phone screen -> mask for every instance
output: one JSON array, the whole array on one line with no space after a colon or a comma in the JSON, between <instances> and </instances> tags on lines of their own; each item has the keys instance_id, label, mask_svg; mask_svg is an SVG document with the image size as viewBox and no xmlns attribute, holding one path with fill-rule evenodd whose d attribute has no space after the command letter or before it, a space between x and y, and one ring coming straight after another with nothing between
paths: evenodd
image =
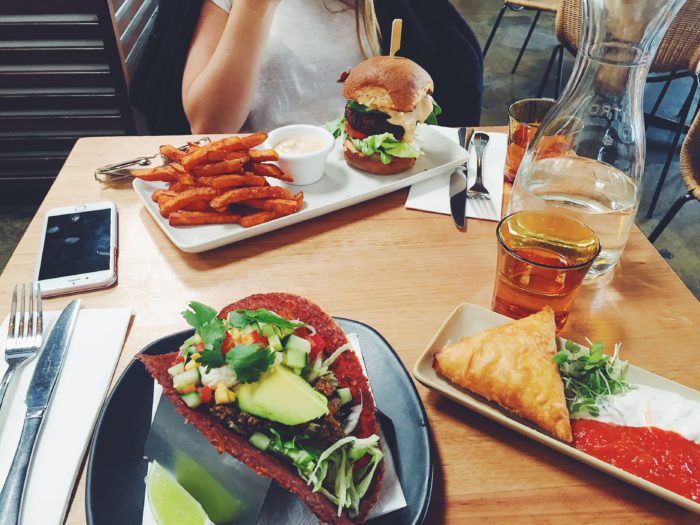
<instances>
[{"instance_id":1,"label":"phone screen","mask_svg":"<svg viewBox=\"0 0 700 525\"><path fill-rule=\"evenodd\" d=\"M73 275L108 270L110 266L110 251L111 209L101 209L61 215L49 216L46 230L39 274L39 281L44 280L65 277Z\"/></svg>"}]
</instances>

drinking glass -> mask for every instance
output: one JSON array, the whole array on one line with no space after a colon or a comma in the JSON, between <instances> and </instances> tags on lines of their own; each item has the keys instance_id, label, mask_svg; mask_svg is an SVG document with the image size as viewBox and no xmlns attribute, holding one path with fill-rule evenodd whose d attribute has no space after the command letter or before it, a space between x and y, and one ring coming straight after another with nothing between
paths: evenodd
<instances>
[{"instance_id":1,"label":"drinking glass","mask_svg":"<svg viewBox=\"0 0 700 525\"><path fill-rule=\"evenodd\" d=\"M504 179L506 183L512 185L523 157L540 124L548 112L555 104L556 100L545 98L526 98L513 103L508 107L509 122L507 156L505 164Z\"/></svg>"},{"instance_id":2,"label":"drinking glass","mask_svg":"<svg viewBox=\"0 0 700 525\"><path fill-rule=\"evenodd\" d=\"M496 231L498 243L497 274L493 294L492 309L497 312L518 319L540 311L545 306L550 306L554 311L557 333L563 328L567 320L577 292L588 270L600 251L600 243L595 233L581 222L561 214L525 211L512 214L501 220Z\"/></svg>"}]
</instances>

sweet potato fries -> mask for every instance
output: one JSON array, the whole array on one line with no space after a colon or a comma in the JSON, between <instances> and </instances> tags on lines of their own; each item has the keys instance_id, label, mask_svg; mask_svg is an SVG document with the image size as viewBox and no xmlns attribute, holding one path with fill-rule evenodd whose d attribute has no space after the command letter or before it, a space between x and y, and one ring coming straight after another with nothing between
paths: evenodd
<instances>
[{"instance_id":1,"label":"sweet potato fries","mask_svg":"<svg viewBox=\"0 0 700 525\"><path fill-rule=\"evenodd\" d=\"M277 179L286 182L292 182L292 177L270 161L278 160L277 153L272 149L253 149L267 139L267 133L256 133L248 135L235 136L219 140L202 147L191 144L186 152L169 145L160 146L160 153L171 162L156 168L131 170L132 176L148 181L161 181L167 183L169 187L155 190L151 198L158 204L161 215L168 219L170 226L193 226L198 225L235 223L245 227L251 227L299 211L303 204L303 193L292 194L286 188L270 185L267 178Z\"/></svg>"}]
</instances>

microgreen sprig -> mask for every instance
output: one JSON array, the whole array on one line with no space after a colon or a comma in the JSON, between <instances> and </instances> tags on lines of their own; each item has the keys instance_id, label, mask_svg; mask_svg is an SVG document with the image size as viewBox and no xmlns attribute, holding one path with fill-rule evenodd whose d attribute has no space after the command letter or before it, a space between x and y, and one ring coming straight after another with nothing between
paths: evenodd
<instances>
[{"instance_id":1,"label":"microgreen sprig","mask_svg":"<svg viewBox=\"0 0 700 525\"><path fill-rule=\"evenodd\" d=\"M571 341L567 341L564 349L558 352L554 357L554 361L559 367L565 387L565 395L570 413L585 411L594 416L598 416L600 411L596 402L601 396L619 394L630 389L630 385L625 380L625 374L628 364L619 359L620 343L615 344L613 355L609 356L603 353L603 345L600 341L592 344L589 350L584 349Z\"/></svg>"}]
</instances>

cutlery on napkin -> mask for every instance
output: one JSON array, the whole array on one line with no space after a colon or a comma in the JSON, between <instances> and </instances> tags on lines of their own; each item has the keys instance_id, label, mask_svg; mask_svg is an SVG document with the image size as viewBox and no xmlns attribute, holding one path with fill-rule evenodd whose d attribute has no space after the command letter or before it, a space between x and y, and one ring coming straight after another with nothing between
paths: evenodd
<instances>
[{"instance_id":1,"label":"cutlery on napkin","mask_svg":"<svg viewBox=\"0 0 700 525\"><path fill-rule=\"evenodd\" d=\"M484 185L491 196L491 200L478 200L470 199L466 207L466 213L469 218L483 219L497 221L501 220L503 189L503 175L507 145L507 135L503 133L488 132L489 146L484 153L483 164L483 171ZM447 172L411 186L405 205L406 208L451 215L449 189L452 172ZM471 187L475 183L476 165L475 155L470 155L469 163L467 187ZM453 141L458 142L458 128L432 127Z\"/></svg>"},{"instance_id":2,"label":"cutlery on napkin","mask_svg":"<svg viewBox=\"0 0 700 525\"><path fill-rule=\"evenodd\" d=\"M49 408L45 415L40 437L35 448L25 490L21 524L62 525L72 490L98 414L110 384L122 348L132 311L130 307L107 309L84 309L80 311L59 379ZM33 360L18 372L7 394L0 416L0 484L4 483L20 437L26 409L24 401L37 360ZM60 312L44 311L44 333L49 334ZM4 345L7 323L7 318L0 329L0 346ZM7 364L0 362L0 375Z\"/></svg>"}]
</instances>

